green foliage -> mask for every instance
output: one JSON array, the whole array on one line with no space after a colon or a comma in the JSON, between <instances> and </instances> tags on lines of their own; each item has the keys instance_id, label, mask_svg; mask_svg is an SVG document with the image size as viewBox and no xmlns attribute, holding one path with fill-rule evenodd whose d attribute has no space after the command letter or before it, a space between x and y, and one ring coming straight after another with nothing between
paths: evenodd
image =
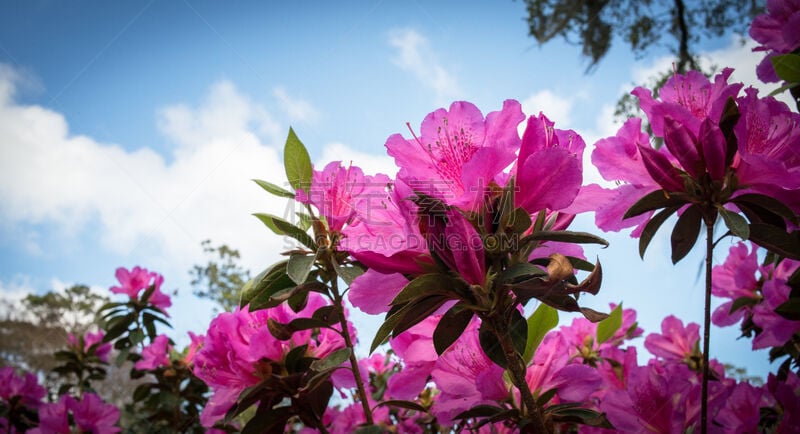
<instances>
[{"instance_id":1,"label":"green foliage","mask_svg":"<svg viewBox=\"0 0 800 434\"><path fill-rule=\"evenodd\" d=\"M191 283L194 289L194 294L199 297L208 299L216 303L215 310L232 311L239 304L241 288L250 280L250 273L238 264L240 257L238 250L233 249L224 244L216 247L211 247L211 240L206 240L201 243L204 252L209 258L205 265L195 265L190 272L192 279Z\"/></svg>"},{"instance_id":2,"label":"green foliage","mask_svg":"<svg viewBox=\"0 0 800 434\"><path fill-rule=\"evenodd\" d=\"M696 69L696 53L691 48L705 38L725 36L732 33L745 34L750 21L760 10L760 4L751 0L716 0L700 2L686 2L682 0L651 0L645 1L627 0L594 1L590 0L525 0L529 33L538 43L543 44L555 38L561 38L581 46L583 55L590 60L590 68L595 66L607 53L617 38L623 39L637 57L642 57L647 50L657 45L669 45L677 58L677 70L682 73L688 68Z\"/></svg>"}]
</instances>

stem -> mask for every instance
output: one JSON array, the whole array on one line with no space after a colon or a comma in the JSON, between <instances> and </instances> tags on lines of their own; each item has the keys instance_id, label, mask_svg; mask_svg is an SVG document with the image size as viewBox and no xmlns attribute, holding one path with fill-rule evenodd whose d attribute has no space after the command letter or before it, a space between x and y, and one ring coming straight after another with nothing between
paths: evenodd
<instances>
[{"instance_id":1,"label":"stem","mask_svg":"<svg viewBox=\"0 0 800 434\"><path fill-rule=\"evenodd\" d=\"M365 419L367 425L374 425L373 418L366 392L360 372L355 354L355 349L349 333L349 327L345 318L343 304L343 300L338 290L338 284L337 278L331 279L331 288L334 298L334 304L336 307L339 320L346 346L350 349L350 354L349 358L352 370L357 387L357 393L362 403Z\"/></svg>"},{"instance_id":2,"label":"stem","mask_svg":"<svg viewBox=\"0 0 800 434\"><path fill-rule=\"evenodd\" d=\"M542 410L537 403L526 380L526 366L520 355L515 349L511 338L510 333L502 319L494 317L492 322L492 326L504 352L508 365L508 369L511 374L511 378L513 383L520 392L522 404L524 408L522 414L528 416L531 421L530 432L541 433L549 433L552 431L546 426Z\"/></svg>"},{"instance_id":3,"label":"stem","mask_svg":"<svg viewBox=\"0 0 800 434\"><path fill-rule=\"evenodd\" d=\"M707 434L708 392L709 365L710 329L711 309L710 302L711 298L712 278L713 233L713 226L714 222L709 219L705 219L706 231L706 236L705 281L704 321L703 342L703 364L701 398L701 434Z\"/></svg>"}]
</instances>

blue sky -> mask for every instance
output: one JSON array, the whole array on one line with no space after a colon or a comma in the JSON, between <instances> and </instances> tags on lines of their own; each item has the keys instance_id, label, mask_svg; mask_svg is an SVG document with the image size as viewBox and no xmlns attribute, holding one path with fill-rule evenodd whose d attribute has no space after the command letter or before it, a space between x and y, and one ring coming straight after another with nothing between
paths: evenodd
<instances>
[{"instance_id":1,"label":"blue sky","mask_svg":"<svg viewBox=\"0 0 800 434\"><path fill-rule=\"evenodd\" d=\"M177 331L203 331L211 318L210 305L191 296L188 269L203 260L200 242L208 238L241 249L244 265L256 273L276 259L284 245L249 214L253 212L285 213L288 205L265 194L248 179L260 178L283 184L281 148L290 124L308 147L318 167L330 160L351 160L369 172L394 170L382 147L389 134L406 131L405 122L417 127L427 112L464 98L487 112L500 109L505 98L519 99L528 114L545 113L561 128L576 129L588 143L587 160L594 140L614 133L612 107L621 94L670 63L665 47L655 48L647 58L638 59L618 44L589 76L579 48L557 40L540 48L527 34L524 3L508 0L482 4L458 1L266 2L237 2L234 6L211 2L55 2L43 0L0 4L0 208L0 290L7 299L83 282L102 290L114 284L115 267L140 265L165 274L167 289L180 289L172 313ZM695 323L702 321L701 254L696 251L675 268L669 264L666 233L658 236L643 262L628 234L607 234L611 248L587 251L602 260L607 275L600 295L585 302L600 309L612 300L637 309L646 332L656 331L666 312ZM752 84L758 56L731 35L704 44L707 62L737 67L734 78ZM750 353L748 340L735 341L736 329L714 330L711 355L764 375L769 369L766 352ZM377 319L356 318L362 341L370 342ZM591 216L578 218L578 229L594 231ZM728 245L722 242L715 258L724 259ZM587 168L586 181L597 181L597 175Z\"/></svg>"}]
</instances>

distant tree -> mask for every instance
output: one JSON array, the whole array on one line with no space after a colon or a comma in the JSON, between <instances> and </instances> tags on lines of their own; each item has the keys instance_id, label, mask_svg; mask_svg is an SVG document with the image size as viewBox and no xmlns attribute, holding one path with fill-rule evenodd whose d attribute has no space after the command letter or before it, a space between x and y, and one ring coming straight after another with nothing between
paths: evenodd
<instances>
[{"instance_id":1,"label":"distant tree","mask_svg":"<svg viewBox=\"0 0 800 434\"><path fill-rule=\"evenodd\" d=\"M190 272L192 279L191 283L194 288L194 294L199 297L208 299L214 302L224 311L231 311L238 307L241 287L250 279L249 271L242 269L238 263L240 256L238 250L233 249L224 244L217 247L211 247L211 240L206 240L200 243L209 259L205 265L195 265ZM215 311L219 310L215 306Z\"/></svg>"},{"instance_id":2,"label":"distant tree","mask_svg":"<svg viewBox=\"0 0 800 434\"><path fill-rule=\"evenodd\" d=\"M676 70L681 73L689 69L698 69L697 53L694 47L702 38L717 37L734 33L745 34L751 19L763 9L763 1L753 0L704 0L700 1L682 0L524 0L528 14L529 35L542 44L559 37L582 47L582 54L590 60L589 70L595 66L607 53L617 37L626 42L637 57L641 57L652 46L666 44L676 56Z\"/></svg>"}]
</instances>

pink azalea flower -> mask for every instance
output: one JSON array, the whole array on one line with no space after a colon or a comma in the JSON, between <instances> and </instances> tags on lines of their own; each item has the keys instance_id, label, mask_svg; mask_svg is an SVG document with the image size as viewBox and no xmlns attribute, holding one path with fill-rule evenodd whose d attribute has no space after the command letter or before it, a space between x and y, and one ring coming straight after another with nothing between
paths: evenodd
<instances>
[{"instance_id":1,"label":"pink azalea flower","mask_svg":"<svg viewBox=\"0 0 800 434\"><path fill-rule=\"evenodd\" d=\"M309 317L319 308L327 304L320 294L310 293L306 307L296 314L285 304L273 308L251 312L246 308L232 312L223 312L212 320L206 335L204 344L194 357L194 374L215 390L201 415L201 423L207 427L213 426L216 421L223 417L244 389L262 382L257 365L264 359L279 361L294 347L308 344L308 355L321 358L344 346L344 341L337 331L324 328L315 333L311 330L296 331L289 340L283 341L276 339L268 329L267 324L270 319L285 324L296 318Z\"/></svg>"},{"instance_id":2,"label":"pink azalea flower","mask_svg":"<svg viewBox=\"0 0 800 434\"><path fill-rule=\"evenodd\" d=\"M432 340L433 333L441 317L432 315L398 336L390 340L390 345L392 349L403 362L403 368L389 378L387 389L388 394L398 399L410 400L415 398L421 393L425 386L438 358Z\"/></svg>"},{"instance_id":3,"label":"pink azalea flower","mask_svg":"<svg viewBox=\"0 0 800 434\"><path fill-rule=\"evenodd\" d=\"M456 415L475 406L485 404L492 404L508 397L508 389L503 379L504 370L489 359L482 350L478 338L478 332L477 321L473 323L449 349L445 351L435 363L431 376L437 387L441 391L431 411L437 417L437 421L445 425L450 425Z\"/></svg>"},{"instance_id":4,"label":"pink azalea flower","mask_svg":"<svg viewBox=\"0 0 800 434\"><path fill-rule=\"evenodd\" d=\"M683 322L671 314L663 320L661 324L662 334L653 333L647 336L645 340L645 347L654 355L668 361L678 361L687 360L693 355L699 352L699 325L695 323L689 323L684 327Z\"/></svg>"},{"instance_id":5,"label":"pink azalea flower","mask_svg":"<svg viewBox=\"0 0 800 434\"><path fill-rule=\"evenodd\" d=\"M796 433L800 423L800 379L796 373L789 371L787 377L784 381L780 381L777 376L770 373L767 382L767 388L774 397L782 411L782 416L778 426L775 432L782 433Z\"/></svg>"},{"instance_id":6,"label":"pink azalea flower","mask_svg":"<svg viewBox=\"0 0 800 434\"><path fill-rule=\"evenodd\" d=\"M351 304L367 314L378 314L387 312L390 308L389 304L410 281L401 273L384 274L371 268L354 280L349 288L348 295Z\"/></svg>"},{"instance_id":7,"label":"pink azalea flower","mask_svg":"<svg viewBox=\"0 0 800 434\"><path fill-rule=\"evenodd\" d=\"M102 343L104 333L101 329L94 333L89 332L83 336L83 347L80 346L80 339L72 334L69 334L67 338L70 346L80 352L93 355L103 362L108 363L108 358L111 348L111 343ZM93 351L92 350L93 345L95 347Z\"/></svg>"},{"instance_id":8,"label":"pink azalea flower","mask_svg":"<svg viewBox=\"0 0 800 434\"><path fill-rule=\"evenodd\" d=\"M570 358L577 359L578 362L585 362L586 357L597 356L602 352L609 348L617 347L627 340L640 336L643 332L641 328L636 327L629 334L628 330L632 328L636 322L636 311L632 309L623 309L622 316L622 324L618 330L608 340L599 345L596 340L598 323L593 323L583 317L576 317L569 326L564 326L560 327L559 331L564 337L568 345ZM610 306L610 310L616 309L616 305L612 303Z\"/></svg>"},{"instance_id":9,"label":"pink azalea flower","mask_svg":"<svg viewBox=\"0 0 800 434\"><path fill-rule=\"evenodd\" d=\"M423 222L427 229L422 233L426 238L429 249L438 256L449 269L455 271L470 284L481 285L485 282L486 276L485 262L483 242L480 236L470 222L456 208L450 208L443 216L425 217L421 218L433 221Z\"/></svg>"},{"instance_id":10,"label":"pink azalea flower","mask_svg":"<svg viewBox=\"0 0 800 434\"><path fill-rule=\"evenodd\" d=\"M73 432L70 427L70 413L74 426L78 432L89 433L118 433L121 429L115 426L120 416L119 410L113 404L107 404L97 395L90 393L85 393L80 400L75 399L68 395L62 395L58 402L53 404L48 404L42 407L39 414L40 418L40 426L28 432L32 434L69 434Z\"/></svg>"},{"instance_id":11,"label":"pink azalea flower","mask_svg":"<svg viewBox=\"0 0 800 434\"><path fill-rule=\"evenodd\" d=\"M655 433L683 433L686 426L686 403L694 374L684 364L673 364L663 367L656 363L650 364L632 369L629 373L626 390L612 390L607 393L600 405L601 409L618 432Z\"/></svg>"},{"instance_id":12,"label":"pink azalea flower","mask_svg":"<svg viewBox=\"0 0 800 434\"><path fill-rule=\"evenodd\" d=\"M143 358L135 363L135 368L138 370L154 370L161 366L170 366L170 361L168 355L172 348L170 344L167 336L162 334L156 337L151 344L145 347L142 352Z\"/></svg>"},{"instance_id":13,"label":"pink azalea flower","mask_svg":"<svg viewBox=\"0 0 800 434\"><path fill-rule=\"evenodd\" d=\"M370 201L357 208L353 221L342 230L343 238L340 242L340 249L348 252L356 259L370 268L385 274L400 273L422 273L421 264L432 263L425 239L420 232L416 205L409 199L416 194L403 180L396 180L388 191L381 197L375 198L370 195Z\"/></svg>"},{"instance_id":14,"label":"pink azalea flower","mask_svg":"<svg viewBox=\"0 0 800 434\"><path fill-rule=\"evenodd\" d=\"M745 382L736 385L723 406L714 418L714 422L720 426L726 433L759 433L760 411L761 407L774 407L774 402L765 389L760 387L755 387Z\"/></svg>"},{"instance_id":15,"label":"pink azalea flower","mask_svg":"<svg viewBox=\"0 0 800 434\"><path fill-rule=\"evenodd\" d=\"M329 163L322 171L314 171L312 177L312 183L308 191L298 190L296 199L301 203L314 205L317 209L321 216L325 217L331 231L339 232L353 219L357 208L370 206L372 200L380 199L390 182L389 178L385 175L365 176L361 169L351 165L346 168L342 166L340 160Z\"/></svg>"},{"instance_id":16,"label":"pink azalea flower","mask_svg":"<svg viewBox=\"0 0 800 434\"><path fill-rule=\"evenodd\" d=\"M163 311L167 308L171 306L171 301L169 296L161 292L160 288L163 282L163 276L154 272L150 272L146 269L136 266L130 271L125 268L121 267L116 270L116 276L121 286L114 286L110 288L111 292L117 294L124 294L133 300L138 300L141 291L155 285L155 289L148 300L149 303L157 307Z\"/></svg>"},{"instance_id":17,"label":"pink azalea flower","mask_svg":"<svg viewBox=\"0 0 800 434\"><path fill-rule=\"evenodd\" d=\"M770 58L776 55L790 53L800 46L800 1L794 0L767 0L766 5L767 13L758 16L754 19L749 32L751 37L762 45L753 49L753 51L768 51L767 55L757 67L757 74L759 79L764 82L778 82L779 78L774 71Z\"/></svg>"},{"instance_id":18,"label":"pink azalea flower","mask_svg":"<svg viewBox=\"0 0 800 434\"><path fill-rule=\"evenodd\" d=\"M762 288L763 300L753 307L753 322L763 330L753 339L753 349L758 349L784 345L796 332L800 331L800 322L787 319L775 312L776 308L788 300L792 288L787 284L787 280L796 269L800 266L800 262L786 259L779 264L765 281Z\"/></svg>"},{"instance_id":19,"label":"pink azalea flower","mask_svg":"<svg viewBox=\"0 0 800 434\"><path fill-rule=\"evenodd\" d=\"M414 190L445 201L466 210L476 210L481 203L490 182L514 161L521 142L516 127L525 118L518 101L506 100L501 111L489 113L485 119L479 109L469 102L460 101L452 103L449 110L439 109L427 115L422 123L419 136L413 135L413 139L405 139L401 134L394 134L387 139L386 148L400 169L397 177L412 186Z\"/></svg>"},{"instance_id":20,"label":"pink azalea flower","mask_svg":"<svg viewBox=\"0 0 800 434\"><path fill-rule=\"evenodd\" d=\"M629 219L621 219L625 212L644 195L661 188L648 171L644 163L641 149L649 146L649 136L641 131L641 119L633 118L626 121L614 137L602 139L596 143L592 156L592 162L597 168L604 179L611 181L623 181L621 185L615 189L606 189L594 184L583 187L571 210L572 212L596 211L596 223L603 231L616 231L633 226L638 226L631 236L638 237L653 212L649 212ZM667 159L672 159L666 146L655 152L663 153Z\"/></svg>"},{"instance_id":21,"label":"pink azalea flower","mask_svg":"<svg viewBox=\"0 0 800 434\"><path fill-rule=\"evenodd\" d=\"M43 386L39 385L36 375L27 372L21 376L17 376L13 367L7 366L0 368L0 399L6 403L10 402L12 398L18 397L20 405L30 408L38 408L47 392Z\"/></svg>"},{"instance_id":22,"label":"pink azalea flower","mask_svg":"<svg viewBox=\"0 0 800 434\"><path fill-rule=\"evenodd\" d=\"M518 158L513 173L517 176L516 185L520 190L515 194L516 206L521 207L530 213L534 213L546 209L553 211L561 210L569 206L578 194L582 181L582 156L585 144L581 137L572 130L554 129L554 123L541 113L539 116L530 116L522 140Z\"/></svg>"},{"instance_id":23,"label":"pink azalea flower","mask_svg":"<svg viewBox=\"0 0 800 434\"><path fill-rule=\"evenodd\" d=\"M186 354L184 358L184 364L190 365L193 363L195 355L202 347L205 339L205 335L198 335L190 331L188 333L190 337L190 344L187 350Z\"/></svg>"},{"instance_id":24,"label":"pink azalea flower","mask_svg":"<svg viewBox=\"0 0 800 434\"><path fill-rule=\"evenodd\" d=\"M792 112L785 104L771 97L759 98L757 89L747 88L744 96L737 100L742 116L734 129L738 142L738 158L734 162L737 178L740 185L741 193L752 192L762 193L780 200L792 208L795 212L800 213L800 114Z\"/></svg>"},{"instance_id":25,"label":"pink azalea flower","mask_svg":"<svg viewBox=\"0 0 800 434\"><path fill-rule=\"evenodd\" d=\"M729 255L723 264L715 266L712 271L712 294L718 297L723 297L731 300L722 304L713 312L712 319L713 323L719 326L728 326L739 322L746 314L751 312L751 308L746 306L731 314L730 311L735 300L742 297L757 299L761 296L758 294L759 284L755 277L756 271L760 268L758 264L757 249L753 246L748 254L747 243L738 243L730 248Z\"/></svg>"},{"instance_id":26,"label":"pink azalea flower","mask_svg":"<svg viewBox=\"0 0 800 434\"><path fill-rule=\"evenodd\" d=\"M535 395L541 395L552 389L557 389L556 398L561 402L585 402L591 394L601 386L601 379L596 370L588 366L570 363L568 344L564 336L559 333L548 333L537 349L532 361L527 370L526 379L529 386Z\"/></svg>"}]
</instances>

